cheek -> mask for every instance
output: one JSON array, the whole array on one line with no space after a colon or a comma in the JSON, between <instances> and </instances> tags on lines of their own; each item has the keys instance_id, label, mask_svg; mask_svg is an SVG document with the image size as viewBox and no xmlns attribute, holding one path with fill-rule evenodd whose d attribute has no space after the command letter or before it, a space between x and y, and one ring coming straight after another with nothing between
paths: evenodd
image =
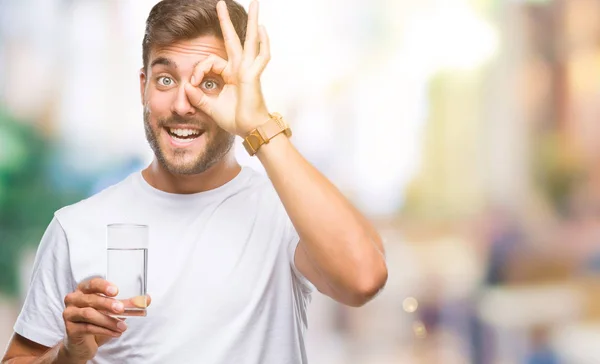
<instances>
[{"instance_id":1,"label":"cheek","mask_svg":"<svg viewBox=\"0 0 600 364\"><path fill-rule=\"evenodd\" d=\"M162 115L169 115L172 101L170 93L166 92L148 91L145 106L150 115L154 115L154 117Z\"/></svg>"}]
</instances>

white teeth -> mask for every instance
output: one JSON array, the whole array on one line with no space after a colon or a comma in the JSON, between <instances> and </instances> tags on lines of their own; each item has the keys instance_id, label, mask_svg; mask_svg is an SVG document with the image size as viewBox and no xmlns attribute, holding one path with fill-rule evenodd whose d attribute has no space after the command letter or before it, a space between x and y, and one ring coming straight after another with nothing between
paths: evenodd
<instances>
[{"instance_id":1,"label":"white teeth","mask_svg":"<svg viewBox=\"0 0 600 364\"><path fill-rule=\"evenodd\" d=\"M190 143L191 143L196 139L181 139L176 137L172 137L173 139L179 143L185 144Z\"/></svg>"},{"instance_id":2,"label":"white teeth","mask_svg":"<svg viewBox=\"0 0 600 364\"><path fill-rule=\"evenodd\" d=\"M198 135L199 133L199 131L198 130L186 129L176 129L170 128L170 133L174 134L181 137L186 137L192 135Z\"/></svg>"}]
</instances>

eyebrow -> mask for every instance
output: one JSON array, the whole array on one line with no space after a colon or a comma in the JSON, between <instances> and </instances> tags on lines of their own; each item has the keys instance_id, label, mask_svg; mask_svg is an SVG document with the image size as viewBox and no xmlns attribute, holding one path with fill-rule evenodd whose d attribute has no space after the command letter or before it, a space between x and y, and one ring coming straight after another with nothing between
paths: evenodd
<instances>
[{"instance_id":1,"label":"eyebrow","mask_svg":"<svg viewBox=\"0 0 600 364\"><path fill-rule=\"evenodd\" d=\"M169 59L165 57L159 57L152 61L150 66L151 68L155 66L156 65L163 65L169 67L177 68L177 64Z\"/></svg>"}]
</instances>

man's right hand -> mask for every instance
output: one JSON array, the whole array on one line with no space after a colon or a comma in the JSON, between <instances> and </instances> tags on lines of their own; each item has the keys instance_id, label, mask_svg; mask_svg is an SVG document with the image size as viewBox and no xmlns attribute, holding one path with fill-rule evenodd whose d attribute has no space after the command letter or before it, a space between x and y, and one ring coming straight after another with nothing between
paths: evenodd
<instances>
[{"instance_id":1,"label":"man's right hand","mask_svg":"<svg viewBox=\"0 0 600 364\"><path fill-rule=\"evenodd\" d=\"M67 295L64 300L66 307L63 314L66 330L66 336L63 343L63 353L74 362L86 362L94 357L99 347L111 339L118 337L127 329L127 325L122 320L108 316L108 314L121 314L125 310L122 302L113 298L117 295L118 288L102 278L93 278L80 283L75 291Z\"/></svg>"},{"instance_id":2,"label":"man's right hand","mask_svg":"<svg viewBox=\"0 0 600 364\"><path fill-rule=\"evenodd\" d=\"M121 301L114 298L118 291L117 287L101 278L94 278L80 283L75 291L67 295L64 301L66 307L63 314L66 330L66 336L63 341L51 348L39 344L27 339L16 333L14 334L3 358L1 359L2 363L57 363L84 364L95 356L99 347L114 337L119 337L126 329L126 324L122 320L108 316L112 314L121 314L125 311L123 305L128 308L146 308L150 303L150 296L135 297Z\"/></svg>"}]
</instances>

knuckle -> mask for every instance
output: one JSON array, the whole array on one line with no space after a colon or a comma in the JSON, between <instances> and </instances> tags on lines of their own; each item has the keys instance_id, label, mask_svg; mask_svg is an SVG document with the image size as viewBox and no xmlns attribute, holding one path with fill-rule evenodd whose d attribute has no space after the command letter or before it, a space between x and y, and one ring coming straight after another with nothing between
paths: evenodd
<instances>
[{"instance_id":1,"label":"knuckle","mask_svg":"<svg viewBox=\"0 0 600 364\"><path fill-rule=\"evenodd\" d=\"M92 333L93 327L94 326L88 323L85 323L81 325L81 332L84 333Z\"/></svg>"},{"instance_id":2,"label":"knuckle","mask_svg":"<svg viewBox=\"0 0 600 364\"><path fill-rule=\"evenodd\" d=\"M89 281L88 289L91 290L95 291L98 290L102 290L104 283L103 279L99 278L94 278Z\"/></svg>"},{"instance_id":3,"label":"knuckle","mask_svg":"<svg viewBox=\"0 0 600 364\"><path fill-rule=\"evenodd\" d=\"M69 306L70 305L75 301L77 297L77 293L75 292L70 292L72 293L67 294L64 299L65 306Z\"/></svg>"},{"instance_id":4,"label":"knuckle","mask_svg":"<svg viewBox=\"0 0 600 364\"><path fill-rule=\"evenodd\" d=\"M66 324L68 322L71 316L70 315L70 309L68 308L64 310L62 314L63 318Z\"/></svg>"},{"instance_id":5,"label":"knuckle","mask_svg":"<svg viewBox=\"0 0 600 364\"><path fill-rule=\"evenodd\" d=\"M112 311L112 305L118 300L107 298L101 298L99 305L100 306L104 309L110 311Z\"/></svg>"},{"instance_id":6,"label":"knuckle","mask_svg":"<svg viewBox=\"0 0 600 364\"><path fill-rule=\"evenodd\" d=\"M79 286L79 287L81 291L85 291L89 290L89 288L91 284L91 280L84 280Z\"/></svg>"},{"instance_id":7,"label":"knuckle","mask_svg":"<svg viewBox=\"0 0 600 364\"><path fill-rule=\"evenodd\" d=\"M63 318L64 316L66 320L71 321L72 321L75 316L76 316L77 312L78 309L74 307L69 307L65 309L63 313Z\"/></svg>"},{"instance_id":8,"label":"knuckle","mask_svg":"<svg viewBox=\"0 0 600 364\"><path fill-rule=\"evenodd\" d=\"M94 303L94 295L83 295L82 300L85 306L88 307L92 307Z\"/></svg>"},{"instance_id":9,"label":"knuckle","mask_svg":"<svg viewBox=\"0 0 600 364\"><path fill-rule=\"evenodd\" d=\"M72 293L67 294L64 298L64 302L65 306L68 306L70 303L72 299L71 297Z\"/></svg>"},{"instance_id":10,"label":"knuckle","mask_svg":"<svg viewBox=\"0 0 600 364\"><path fill-rule=\"evenodd\" d=\"M88 321L92 319L94 315L95 311L93 308L87 307L82 309L81 310L81 315L84 320Z\"/></svg>"}]
</instances>

